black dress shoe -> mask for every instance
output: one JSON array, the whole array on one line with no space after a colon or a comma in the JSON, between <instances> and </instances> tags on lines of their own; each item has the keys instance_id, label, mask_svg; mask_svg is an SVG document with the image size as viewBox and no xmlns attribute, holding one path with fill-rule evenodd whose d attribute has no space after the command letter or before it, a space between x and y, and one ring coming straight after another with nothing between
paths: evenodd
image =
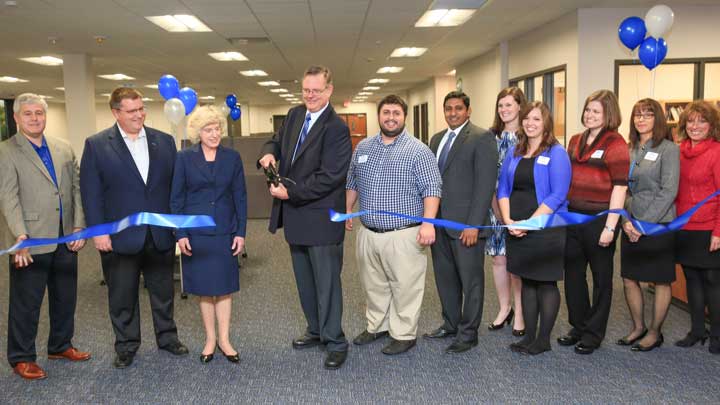
<instances>
[{"instance_id":1,"label":"black dress shoe","mask_svg":"<svg viewBox=\"0 0 720 405\"><path fill-rule=\"evenodd\" d=\"M383 354L390 355L395 355L400 354L406 352L416 345L416 339L408 340L401 340L391 339L391 342L388 344L381 350Z\"/></svg>"},{"instance_id":2,"label":"black dress shoe","mask_svg":"<svg viewBox=\"0 0 720 405\"><path fill-rule=\"evenodd\" d=\"M639 343L639 342L632 345L631 350L631 351L640 352L647 352L659 347L663 344L664 340L664 338L662 334L660 334L654 343L648 346L644 346Z\"/></svg>"},{"instance_id":3,"label":"black dress shoe","mask_svg":"<svg viewBox=\"0 0 720 405\"><path fill-rule=\"evenodd\" d=\"M440 339L448 337L455 336L456 335L456 331L452 331L445 329L441 326L440 328L424 334L423 337L427 338L436 339Z\"/></svg>"},{"instance_id":4,"label":"black dress shoe","mask_svg":"<svg viewBox=\"0 0 720 405\"><path fill-rule=\"evenodd\" d=\"M304 335L294 340L293 340L292 344L293 348L298 350L303 349L314 347L322 344L321 339L316 336L312 336Z\"/></svg>"},{"instance_id":5,"label":"black dress shoe","mask_svg":"<svg viewBox=\"0 0 720 405\"><path fill-rule=\"evenodd\" d=\"M579 342L579 343L575 345L574 351L578 354L588 355L593 353L596 348L597 350L597 346L590 345L582 342Z\"/></svg>"},{"instance_id":6,"label":"black dress shoe","mask_svg":"<svg viewBox=\"0 0 720 405\"><path fill-rule=\"evenodd\" d=\"M210 353L212 354L202 354L200 355L200 359L201 363L208 363L213 360L214 356L214 353Z\"/></svg>"},{"instance_id":7,"label":"black dress shoe","mask_svg":"<svg viewBox=\"0 0 720 405\"><path fill-rule=\"evenodd\" d=\"M645 328L640 335L639 335L632 339L628 339L628 337L627 336L617 340L616 343L617 345L626 346L630 346L634 345L637 341L645 337L649 329Z\"/></svg>"},{"instance_id":8,"label":"black dress shoe","mask_svg":"<svg viewBox=\"0 0 720 405\"><path fill-rule=\"evenodd\" d=\"M376 340L388 335L388 331L384 331L375 333L371 333L365 330L353 340L353 344L358 345L365 345L371 343Z\"/></svg>"},{"instance_id":9,"label":"black dress shoe","mask_svg":"<svg viewBox=\"0 0 720 405\"><path fill-rule=\"evenodd\" d=\"M527 346L526 351L522 351L523 354L536 355L552 350L549 341L541 342L537 341Z\"/></svg>"},{"instance_id":10,"label":"black dress shoe","mask_svg":"<svg viewBox=\"0 0 720 405\"><path fill-rule=\"evenodd\" d=\"M517 337L521 337L525 335L525 329L518 330L514 329L512 331L512 335Z\"/></svg>"},{"instance_id":11,"label":"black dress shoe","mask_svg":"<svg viewBox=\"0 0 720 405\"><path fill-rule=\"evenodd\" d=\"M512 308L511 308L507 316L506 317L500 324L496 325L492 323L492 322L488 324L488 330L492 331L501 329L506 325L510 325L514 316L514 312Z\"/></svg>"},{"instance_id":12,"label":"black dress shoe","mask_svg":"<svg viewBox=\"0 0 720 405\"><path fill-rule=\"evenodd\" d=\"M222 349L218 346L218 350L224 355L229 362L235 363L239 363L240 361L239 353L237 351L235 354L231 355L224 353Z\"/></svg>"},{"instance_id":13,"label":"black dress shoe","mask_svg":"<svg viewBox=\"0 0 720 405\"><path fill-rule=\"evenodd\" d=\"M708 331L706 330L704 335L702 336L693 335L690 331L684 338L675 342L675 346L687 348L695 345L699 340L703 346L708 337Z\"/></svg>"},{"instance_id":14,"label":"black dress shoe","mask_svg":"<svg viewBox=\"0 0 720 405\"><path fill-rule=\"evenodd\" d=\"M709 352L712 354L720 354L720 337L716 336L711 336L710 339L709 348Z\"/></svg>"},{"instance_id":15,"label":"black dress shoe","mask_svg":"<svg viewBox=\"0 0 720 405\"><path fill-rule=\"evenodd\" d=\"M347 351L340 351L342 352L334 351L330 351L327 355L324 362L324 368L331 370L339 369L344 363L347 357Z\"/></svg>"},{"instance_id":16,"label":"black dress shoe","mask_svg":"<svg viewBox=\"0 0 720 405\"><path fill-rule=\"evenodd\" d=\"M580 338L572 335L564 335L564 336L557 338L557 341L560 345L565 346L572 346L577 344L580 340Z\"/></svg>"},{"instance_id":17,"label":"black dress shoe","mask_svg":"<svg viewBox=\"0 0 720 405\"><path fill-rule=\"evenodd\" d=\"M445 349L445 353L461 353L469 350L474 347L478 345L478 340L476 339L471 341L455 341Z\"/></svg>"},{"instance_id":18,"label":"black dress shoe","mask_svg":"<svg viewBox=\"0 0 720 405\"><path fill-rule=\"evenodd\" d=\"M528 351L528 347L531 343L525 339L521 340L521 341L510 344L509 347L512 352L520 353L524 353Z\"/></svg>"},{"instance_id":19,"label":"black dress shoe","mask_svg":"<svg viewBox=\"0 0 720 405\"><path fill-rule=\"evenodd\" d=\"M117 354L112 365L116 368L122 369L128 367L133 363L134 357L134 353L124 352L126 353L117 353Z\"/></svg>"},{"instance_id":20,"label":"black dress shoe","mask_svg":"<svg viewBox=\"0 0 720 405\"><path fill-rule=\"evenodd\" d=\"M187 355L189 352L188 348L184 345L181 342L177 341L161 347L161 349L169 352L175 355Z\"/></svg>"}]
</instances>

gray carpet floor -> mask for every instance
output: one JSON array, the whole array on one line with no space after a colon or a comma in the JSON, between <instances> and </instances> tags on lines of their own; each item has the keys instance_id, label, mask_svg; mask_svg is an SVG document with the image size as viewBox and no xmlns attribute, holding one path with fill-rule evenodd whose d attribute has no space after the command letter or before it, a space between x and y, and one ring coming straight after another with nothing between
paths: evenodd
<instances>
[{"instance_id":1,"label":"gray carpet floor","mask_svg":"<svg viewBox=\"0 0 720 405\"><path fill-rule=\"evenodd\" d=\"M142 295L142 344L134 364L126 370L113 369L113 336L107 310L107 293L100 284L99 257L90 245L81 252L78 303L74 344L80 349L92 352L93 358L85 364L46 360L46 348L48 329L47 310L44 306L38 338L39 363L50 377L41 381L25 381L12 373L5 358L8 295L7 258L0 258L0 365L0 403L219 403L223 402L262 403L662 403L720 403L720 356L709 355L706 345L683 349L671 345L689 330L689 316L685 311L672 306L664 330L666 344L650 353L634 353L613 343L627 332L630 324L619 277L616 273L612 312L605 344L591 356L581 356L553 342L553 350L538 356L526 356L510 352L506 346L515 341L508 328L490 333L485 326L498 309L489 260L486 264L486 291L484 315L479 347L458 356L442 352L448 343L420 339L416 348L406 354L390 358L380 353L382 341L363 347L352 346L345 367L331 372L322 368L324 355L320 349L293 350L289 342L303 331L305 326L290 265L288 249L281 234L269 235L264 220L251 220L248 229L248 254L241 271L241 291L234 297L231 336L243 359L238 366L220 357L203 366L197 358L205 340L196 299L181 300L177 292L175 311L181 340L192 350L189 356L177 357L156 348L146 293ZM364 330L364 299L354 259L354 234L347 235L343 278L345 332L350 339ZM421 333L441 325L440 306L429 266L420 329ZM567 315L564 302L552 337L567 331Z\"/></svg>"}]
</instances>

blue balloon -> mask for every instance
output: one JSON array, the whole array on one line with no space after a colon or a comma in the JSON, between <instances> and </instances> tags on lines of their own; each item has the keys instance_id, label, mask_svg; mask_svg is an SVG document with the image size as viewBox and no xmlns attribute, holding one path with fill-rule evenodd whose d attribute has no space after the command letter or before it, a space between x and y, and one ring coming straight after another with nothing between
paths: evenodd
<instances>
[{"instance_id":1,"label":"blue balloon","mask_svg":"<svg viewBox=\"0 0 720 405\"><path fill-rule=\"evenodd\" d=\"M226 105L231 109L235 107L237 102L237 97L233 94L228 94L226 98Z\"/></svg>"},{"instance_id":2,"label":"blue balloon","mask_svg":"<svg viewBox=\"0 0 720 405\"><path fill-rule=\"evenodd\" d=\"M161 77L158 82L158 89L162 97L166 100L173 98L178 98L179 94L179 83L177 79L172 75L166 74Z\"/></svg>"},{"instance_id":3,"label":"blue balloon","mask_svg":"<svg viewBox=\"0 0 720 405\"><path fill-rule=\"evenodd\" d=\"M197 94L194 89L187 87L183 87L179 92L178 98L180 99L185 107L185 115L189 115L195 107L197 103Z\"/></svg>"},{"instance_id":4,"label":"blue balloon","mask_svg":"<svg viewBox=\"0 0 720 405\"><path fill-rule=\"evenodd\" d=\"M233 121L235 121L239 119L241 115L241 111L240 108L235 106L236 107L231 108L230 113L230 115Z\"/></svg>"},{"instance_id":5,"label":"blue balloon","mask_svg":"<svg viewBox=\"0 0 720 405\"><path fill-rule=\"evenodd\" d=\"M632 16L623 20L619 27L618 31L619 39L625 46L631 50L633 50L642 43L647 32L644 20L636 16Z\"/></svg>"},{"instance_id":6,"label":"blue balloon","mask_svg":"<svg viewBox=\"0 0 720 405\"><path fill-rule=\"evenodd\" d=\"M649 70L651 70L658 66L665 58L667 54L667 42L662 38L656 39L650 36L644 40L639 49L638 56L642 64Z\"/></svg>"}]
</instances>

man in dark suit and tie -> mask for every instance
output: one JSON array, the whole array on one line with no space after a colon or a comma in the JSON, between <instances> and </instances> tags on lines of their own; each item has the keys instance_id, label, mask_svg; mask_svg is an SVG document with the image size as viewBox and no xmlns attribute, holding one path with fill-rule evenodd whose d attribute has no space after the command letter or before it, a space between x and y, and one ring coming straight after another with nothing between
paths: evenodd
<instances>
[{"instance_id":1,"label":"man in dark suit and tie","mask_svg":"<svg viewBox=\"0 0 720 405\"><path fill-rule=\"evenodd\" d=\"M176 153L175 140L169 135L143 125L146 115L141 93L134 89L121 87L114 90L110 98L110 107L117 124L86 139L81 163L80 180L82 199L88 226L115 221L137 212L170 213L169 198ZM171 229L152 226L139 226L129 228L113 236L104 235L93 238L94 245L100 251L104 276L108 290L110 316L116 338L115 348L117 355L114 362L114 367L123 368L131 365L141 342L138 293L140 276L142 272L149 295L157 344L162 349L177 355L187 354L188 350L178 339L173 313L174 297L173 265L175 241Z\"/></svg>"},{"instance_id":2,"label":"man in dark suit and tie","mask_svg":"<svg viewBox=\"0 0 720 405\"><path fill-rule=\"evenodd\" d=\"M469 97L462 92L454 91L445 96L443 106L445 118L449 128L434 135L431 140L430 147L437 157L443 183L442 195L438 217L471 225L488 225L487 213L496 187L498 153L495 141L491 133L472 124L469 119L471 113ZM436 283L442 307L443 325L437 329L424 335L428 338L442 338L455 336L454 342L445 349L449 353L458 353L466 351L477 345L479 327L483 310L484 288L484 257L485 233L475 228L468 228L460 231L438 227L435 244L431 247Z\"/></svg>"},{"instance_id":3,"label":"man in dark suit and tie","mask_svg":"<svg viewBox=\"0 0 720 405\"><path fill-rule=\"evenodd\" d=\"M329 218L329 208L341 212L345 209L345 181L352 150L348 126L338 117L329 102L333 89L331 72L327 67L313 66L305 71L302 86L304 105L290 109L282 127L262 149L258 165L266 168L279 160L279 175L291 179L276 187L271 184L270 193L274 198L269 228L272 233L283 226L286 239L290 246L291 257L302 308L308 324L305 334L293 341L293 348L300 349L326 344L327 354L324 364L327 369L338 369L346 359L348 344L342 329L342 294L340 276L343 258L344 223L332 223Z\"/></svg>"}]
</instances>

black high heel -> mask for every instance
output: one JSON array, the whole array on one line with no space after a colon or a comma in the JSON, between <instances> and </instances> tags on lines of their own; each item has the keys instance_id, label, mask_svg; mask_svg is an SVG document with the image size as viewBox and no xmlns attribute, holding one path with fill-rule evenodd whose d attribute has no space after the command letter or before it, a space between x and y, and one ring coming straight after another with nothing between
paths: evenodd
<instances>
[{"instance_id":1,"label":"black high heel","mask_svg":"<svg viewBox=\"0 0 720 405\"><path fill-rule=\"evenodd\" d=\"M716 336L710 336L709 352L712 354L720 354L720 337Z\"/></svg>"},{"instance_id":2,"label":"black high heel","mask_svg":"<svg viewBox=\"0 0 720 405\"><path fill-rule=\"evenodd\" d=\"M658 337L654 343L649 346L642 346L639 342L634 344L631 348L631 351L640 352L647 352L659 347L664 343L664 337L662 333L658 335Z\"/></svg>"},{"instance_id":3,"label":"black high heel","mask_svg":"<svg viewBox=\"0 0 720 405\"><path fill-rule=\"evenodd\" d=\"M493 330L498 330L504 328L505 325L510 325L514 316L514 310L511 308L507 316L506 317L500 324L496 325L492 322L488 324L488 330L495 331ZM524 335L524 330L523 333Z\"/></svg>"},{"instance_id":4,"label":"black high heel","mask_svg":"<svg viewBox=\"0 0 720 405\"><path fill-rule=\"evenodd\" d=\"M210 353L212 354L202 354L200 355L200 359L201 363L208 363L213 360L214 356L214 353Z\"/></svg>"},{"instance_id":5,"label":"black high heel","mask_svg":"<svg viewBox=\"0 0 720 405\"><path fill-rule=\"evenodd\" d=\"M235 363L239 363L240 361L239 352L233 355L229 355L225 353L224 352L218 345L217 347L220 352L224 355L229 362Z\"/></svg>"},{"instance_id":6,"label":"black high heel","mask_svg":"<svg viewBox=\"0 0 720 405\"><path fill-rule=\"evenodd\" d=\"M636 337L632 339L628 339L627 336L617 340L616 343L617 345L626 346L631 346L635 344L638 341L646 336L648 332L648 328L644 328L641 334Z\"/></svg>"},{"instance_id":7,"label":"black high heel","mask_svg":"<svg viewBox=\"0 0 720 405\"><path fill-rule=\"evenodd\" d=\"M694 346L699 340L703 346L708 338L708 331L705 331L705 335L699 336L693 335L691 331L684 338L675 342L675 346L681 347L685 348Z\"/></svg>"}]
</instances>

